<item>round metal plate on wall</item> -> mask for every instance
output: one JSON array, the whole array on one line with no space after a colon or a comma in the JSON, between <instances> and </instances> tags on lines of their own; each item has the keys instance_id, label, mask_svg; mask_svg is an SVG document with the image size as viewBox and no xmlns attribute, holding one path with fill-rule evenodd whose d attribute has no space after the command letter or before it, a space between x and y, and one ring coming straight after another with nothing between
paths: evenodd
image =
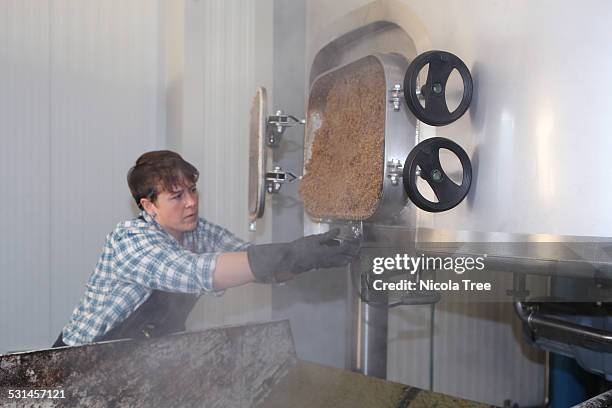
<instances>
[{"instance_id":1,"label":"round metal plate on wall","mask_svg":"<svg viewBox=\"0 0 612 408\"><path fill-rule=\"evenodd\" d=\"M256 227L256 220L264 215L265 200L265 173L266 153L265 140L267 127L266 123L268 115L267 108L267 95L265 87L258 87L252 102L250 113L249 132L249 163L248 186L249 228L253 232Z\"/></svg>"}]
</instances>

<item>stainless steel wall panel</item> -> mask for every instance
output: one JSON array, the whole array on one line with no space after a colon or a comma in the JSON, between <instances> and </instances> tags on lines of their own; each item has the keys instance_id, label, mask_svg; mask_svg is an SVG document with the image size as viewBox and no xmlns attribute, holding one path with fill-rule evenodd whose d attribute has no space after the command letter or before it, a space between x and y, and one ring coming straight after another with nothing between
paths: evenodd
<instances>
[{"instance_id":1,"label":"stainless steel wall panel","mask_svg":"<svg viewBox=\"0 0 612 408\"><path fill-rule=\"evenodd\" d=\"M389 310L388 319L387 380L395 381L424 389L432 389L431 377L432 347L431 327L432 305L422 306L402 306Z\"/></svg>"},{"instance_id":2,"label":"stainless steel wall panel","mask_svg":"<svg viewBox=\"0 0 612 408\"><path fill-rule=\"evenodd\" d=\"M524 342L521 324L516 317L511 303L446 303L444 299L436 308L434 318L434 336L433 365L434 391L488 403L497 406L503 406L505 400L509 400L522 406L542 405L545 398L545 386L544 353L529 346Z\"/></svg>"}]
</instances>

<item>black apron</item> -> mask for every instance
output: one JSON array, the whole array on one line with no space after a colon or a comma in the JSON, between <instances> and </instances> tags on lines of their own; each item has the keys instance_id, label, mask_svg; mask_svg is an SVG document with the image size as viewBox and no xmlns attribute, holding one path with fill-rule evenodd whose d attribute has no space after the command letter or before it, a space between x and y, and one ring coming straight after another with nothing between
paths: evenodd
<instances>
[{"instance_id":1,"label":"black apron","mask_svg":"<svg viewBox=\"0 0 612 408\"><path fill-rule=\"evenodd\" d=\"M141 305L125 320L102 336L95 339L95 341L104 341L120 339L145 339L158 337L186 330L185 323L199 296L193 294L173 293L154 290L148 299ZM52 347L61 347L66 345L63 341L62 332Z\"/></svg>"}]
</instances>

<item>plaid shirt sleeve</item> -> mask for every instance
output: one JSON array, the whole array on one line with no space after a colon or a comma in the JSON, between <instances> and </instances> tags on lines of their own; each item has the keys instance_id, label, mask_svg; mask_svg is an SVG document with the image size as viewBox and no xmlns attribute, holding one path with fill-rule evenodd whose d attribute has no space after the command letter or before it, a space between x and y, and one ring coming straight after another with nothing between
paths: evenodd
<instances>
[{"instance_id":1,"label":"plaid shirt sleeve","mask_svg":"<svg viewBox=\"0 0 612 408\"><path fill-rule=\"evenodd\" d=\"M160 233L130 231L123 236L119 237L112 243L113 250L114 270L120 272L118 279L126 281L136 283L148 288L173 292L194 293L213 292L212 275L215 268L216 260L221 252L215 250L202 253L195 253L170 242Z\"/></svg>"}]
</instances>

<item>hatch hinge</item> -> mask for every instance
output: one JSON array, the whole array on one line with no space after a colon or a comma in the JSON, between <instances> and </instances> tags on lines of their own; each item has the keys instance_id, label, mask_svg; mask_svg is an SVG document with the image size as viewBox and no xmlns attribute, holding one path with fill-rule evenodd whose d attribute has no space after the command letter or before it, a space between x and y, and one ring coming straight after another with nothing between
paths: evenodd
<instances>
[{"instance_id":1,"label":"hatch hinge","mask_svg":"<svg viewBox=\"0 0 612 408\"><path fill-rule=\"evenodd\" d=\"M280 190L283 184L292 182L296 180L297 176L293 173L288 171L284 171L280 166L275 166L273 170L269 172L266 172L265 181L265 185L267 193L278 193Z\"/></svg>"},{"instance_id":2,"label":"hatch hinge","mask_svg":"<svg viewBox=\"0 0 612 408\"><path fill-rule=\"evenodd\" d=\"M279 145L280 140L286 129L286 128L291 127L297 124L305 125L306 121L305 119L300 119L290 114L285 114L282 110L278 110L275 115L272 115L267 118L267 138L266 142L269 147L275 147Z\"/></svg>"}]
</instances>

